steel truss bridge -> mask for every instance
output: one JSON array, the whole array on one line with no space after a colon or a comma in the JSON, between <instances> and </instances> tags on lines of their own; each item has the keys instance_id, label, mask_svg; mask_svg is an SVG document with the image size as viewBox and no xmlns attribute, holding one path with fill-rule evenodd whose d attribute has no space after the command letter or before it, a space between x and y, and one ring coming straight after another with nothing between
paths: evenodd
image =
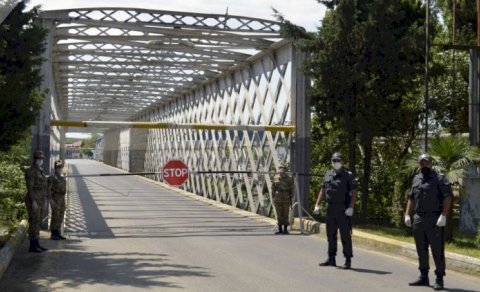
<instances>
[{"instance_id":1,"label":"steel truss bridge","mask_svg":"<svg viewBox=\"0 0 480 292\"><path fill-rule=\"evenodd\" d=\"M305 96L307 81L298 68L304 56L295 49L291 40L280 37L280 23L269 20L238 16L124 8L88 8L41 12L42 25L49 30L43 68L44 86L49 92L34 130L33 148L43 150L50 158L44 167L51 168L55 159L64 157L65 132L82 131L103 132L104 163L132 172L160 172L164 162L178 157L186 162L191 170L200 173L191 176L182 188L199 195L257 213L272 216L271 193L272 176L267 173L276 171L281 162L290 162L292 172L307 173L309 169L309 103ZM131 128L131 123L156 123L198 126ZM298 177L299 194L308 194L309 177ZM80 124L97 124L96 128L71 128ZM308 195L300 200L306 206ZM159 176L151 175L152 179L161 180ZM218 125L227 125L224 130Z\"/></svg>"}]
</instances>

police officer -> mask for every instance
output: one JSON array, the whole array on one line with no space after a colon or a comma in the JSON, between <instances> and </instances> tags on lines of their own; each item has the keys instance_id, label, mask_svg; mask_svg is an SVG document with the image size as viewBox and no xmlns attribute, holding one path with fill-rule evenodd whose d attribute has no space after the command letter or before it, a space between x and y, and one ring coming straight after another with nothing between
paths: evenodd
<instances>
[{"instance_id":1,"label":"police officer","mask_svg":"<svg viewBox=\"0 0 480 292\"><path fill-rule=\"evenodd\" d=\"M351 258L353 257L351 233L351 224L350 219L353 214L354 206L356 201L358 184L354 175L343 167L342 157L340 153L334 153L332 156L332 165L333 169L329 171L325 174L319 194L315 206L314 213L319 214L321 202L326 200L326 227L328 242L328 259L318 265L323 266L336 266L337 240L337 229L339 229L343 248L343 253L346 260L342 268L347 269L351 269Z\"/></svg>"},{"instance_id":2,"label":"police officer","mask_svg":"<svg viewBox=\"0 0 480 292\"><path fill-rule=\"evenodd\" d=\"M25 201L29 217L29 235L30 243L29 252L34 252L39 253L48 250L39 244L40 230L42 219L42 210L45 203L46 197L47 180L42 169L44 156L42 151L38 150L34 152L33 163L31 167L26 170L25 175L27 190Z\"/></svg>"},{"instance_id":3,"label":"police officer","mask_svg":"<svg viewBox=\"0 0 480 292\"><path fill-rule=\"evenodd\" d=\"M443 278L445 274L444 232L446 222L446 217L451 205L452 192L450 182L442 175L435 172L432 168L432 157L427 154L423 154L418 157L420 172L413 177L412 189L408 196L405 218L405 223L408 227L412 227L412 220L410 216L412 209L416 210L413 219L413 235L415 240L417 253L419 258L419 263L420 277L415 281L408 284L411 286L429 286L429 280L428 276L429 264L428 246L430 245L436 268L435 272L436 276L436 280L433 286L434 290L442 290L444 285Z\"/></svg>"},{"instance_id":4,"label":"police officer","mask_svg":"<svg viewBox=\"0 0 480 292\"><path fill-rule=\"evenodd\" d=\"M289 234L287 228L289 224L289 212L292 202L294 195L294 184L292 176L286 173L287 164L281 164L279 168L279 172L274 176L272 188L272 196L273 202L277 213L278 231L274 234ZM283 225L283 231L281 230Z\"/></svg>"},{"instance_id":5,"label":"police officer","mask_svg":"<svg viewBox=\"0 0 480 292\"><path fill-rule=\"evenodd\" d=\"M54 164L55 173L48 178L48 182L49 198L51 206L51 222L50 226L51 232L51 239L56 240L65 240L66 238L61 235L61 224L63 223L65 208L66 181L66 179L63 174L64 161L60 160L56 160Z\"/></svg>"}]
</instances>

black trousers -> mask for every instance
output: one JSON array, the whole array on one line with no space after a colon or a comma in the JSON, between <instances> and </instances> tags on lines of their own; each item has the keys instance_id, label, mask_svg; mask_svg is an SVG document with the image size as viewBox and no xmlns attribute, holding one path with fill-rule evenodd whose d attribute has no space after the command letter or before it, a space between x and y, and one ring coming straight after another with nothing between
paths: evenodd
<instances>
[{"instance_id":1,"label":"black trousers","mask_svg":"<svg viewBox=\"0 0 480 292\"><path fill-rule=\"evenodd\" d=\"M440 227L436 226L436 223L440 214L429 213L427 214L414 214L413 231L413 235L415 240L417 253L419 260L419 269L421 273L428 273L429 269L429 258L428 249L430 245L432 255L436 266L435 275L442 277L445 275L445 263L444 240L444 227Z\"/></svg>"},{"instance_id":2,"label":"black trousers","mask_svg":"<svg viewBox=\"0 0 480 292\"><path fill-rule=\"evenodd\" d=\"M335 206L327 206L326 225L326 229L328 241L328 253L329 257L335 257L337 253L337 234L340 229L340 235L343 248L343 253L345 258L349 258L353 257L352 243L351 232L351 226L350 217L345 215L345 209L342 205L341 207Z\"/></svg>"}]
</instances>

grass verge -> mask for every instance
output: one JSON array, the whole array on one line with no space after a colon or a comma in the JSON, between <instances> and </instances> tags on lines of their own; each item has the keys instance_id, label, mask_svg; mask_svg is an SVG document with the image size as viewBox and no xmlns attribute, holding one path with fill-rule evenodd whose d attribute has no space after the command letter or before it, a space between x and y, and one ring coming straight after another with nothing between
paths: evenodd
<instances>
[{"instance_id":1,"label":"grass verge","mask_svg":"<svg viewBox=\"0 0 480 292\"><path fill-rule=\"evenodd\" d=\"M478 240L479 235L475 236L476 235L464 234L457 231L459 230L454 230L454 238L452 242L446 244L445 249L446 251L472 257L479 258L480 260L480 244ZM409 230L403 228L399 228L380 225L370 224L355 225L354 228L359 230L365 232L405 242L414 244L414 240Z\"/></svg>"}]
</instances>

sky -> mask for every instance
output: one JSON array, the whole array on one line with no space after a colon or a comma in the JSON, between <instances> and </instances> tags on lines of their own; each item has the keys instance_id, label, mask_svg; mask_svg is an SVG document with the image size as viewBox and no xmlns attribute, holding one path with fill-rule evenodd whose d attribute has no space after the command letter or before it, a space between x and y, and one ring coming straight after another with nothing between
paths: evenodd
<instances>
[{"instance_id":1,"label":"sky","mask_svg":"<svg viewBox=\"0 0 480 292\"><path fill-rule=\"evenodd\" d=\"M295 24L303 27L308 31L316 31L325 13L326 8L315 0L145 0L139 1L123 0L31 0L29 6L41 5L41 10L51 10L81 8L104 7L137 8L159 10L203 13L222 14L226 13L228 8L228 15L245 16L264 19L275 20L273 13L272 7L279 11L284 17ZM91 134L71 132L73 133L67 133L67 137L76 138L88 138Z\"/></svg>"},{"instance_id":2,"label":"sky","mask_svg":"<svg viewBox=\"0 0 480 292\"><path fill-rule=\"evenodd\" d=\"M253 17L274 20L272 7L280 12L290 21L305 28L309 31L315 31L320 24L326 10L324 6L315 0L144 0L138 1L124 0L31 0L29 5L41 5L43 10L69 9L76 8L106 7L135 8L175 11L220 14L226 13L228 6L228 14L233 15Z\"/></svg>"}]
</instances>

